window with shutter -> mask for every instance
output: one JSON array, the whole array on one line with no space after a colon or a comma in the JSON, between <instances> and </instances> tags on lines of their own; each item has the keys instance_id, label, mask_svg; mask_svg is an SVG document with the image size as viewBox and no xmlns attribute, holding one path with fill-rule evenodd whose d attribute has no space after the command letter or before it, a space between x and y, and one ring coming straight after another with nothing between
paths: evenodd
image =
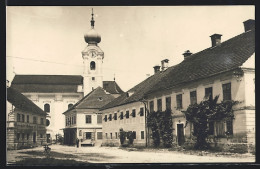
<instances>
[{"instance_id":1,"label":"window with shutter","mask_svg":"<svg viewBox=\"0 0 260 169\"><path fill-rule=\"evenodd\" d=\"M162 99L157 99L157 109L158 111L162 111Z\"/></svg>"},{"instance_id":2,"label":"window with shutter","mask_svg":"<svg viewBox=\"0 0 260 169\"><path fill-rule=\"evenodd\" d=\"M197 95L196 91L192 91L191 93L190 91L190 104L192 105L196 103L197 103Z\"/></svg>"},{"instance_id":3,"label":"window with shutter","mask_svg":"<svg viewBox=\"0 0 260 169\"><path fill-rule=\"evenodd\" d=\"M228 84L224 84L222 85L223 93L223 101L230 100L231 100L231 83L226 83Z\"/></svg>"},{"instance_id":4,"label":"window with shutter","mask_svg":"<svg viewBox=\"0 0 260 169\"><path fill-rule=\"evenodd\" d=\"M166 108L167 110L171 110L171 97L166 97Z\"/></svg>"},{"instance_id":5,"label":"window with shutter","mask_svg":"<svg viewBox=\"0 0 260 169\"><path fill-rule=\"evenodd\" d=\"M182 109L183 108L182 105L183 107L182 102L182 94L177 94L179 95L176 95L177 109Z\"/></svg>"}]
</instances>

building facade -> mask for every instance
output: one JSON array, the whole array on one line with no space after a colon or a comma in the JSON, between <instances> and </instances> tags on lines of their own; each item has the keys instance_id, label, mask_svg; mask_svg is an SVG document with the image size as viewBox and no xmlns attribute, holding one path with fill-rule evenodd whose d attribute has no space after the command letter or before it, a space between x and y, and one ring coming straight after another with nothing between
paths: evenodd
<instances>
[{"instance_id":1,"label":"building facade","mask_svg":"<svg viewBox=\"0 0 260 169\"><path fill-rule=\"evenodd\" d=\"M46 144L46 113L42 110L35 104L26 97L14 89L9 87L7 90L7 113L6 111L7 130L6 137L7 149L17 149L36 146Z\"/></svg>"},{"instance_id":2,"label":"building facade","mask_svg":"<svg viewBox=\"0 0 260 169\"><path fill-rule=\"evenodd\" d=\"M105 92L100 86L92 91L69 109L63 113L65 116L64 140L64 144L71 145L75 145L77 137L80 141L80 146L95 145L101 145L102 141L102 115L99 109L106 104L112 101L115 97L111 94Z\"/></svg>"},{"instance_id":3,"label":"building facade","mask_svg":"<svg viewBox=\"0 0 260 169\"><path fill-rule=\"evenodd\" d=\"M101 108L103 115L104 122L103 127L103 144L120 144L116 133L121 128L131 131L137 131L135 132L146 131L144 144L148 145L152 145L151 130L146 127L146 114L143 126L136 117L129 116L129 119L115 120L115 116L120 117L121 111L125 119L125 114L130 114L134 110L139 110L143 106L145 109L145 114L154 111L163 111L169 108L172 110L173 122L173 143L179 145L183 145L184 143L193 139L192 134L194 130L193 124L187 123L184 113L190 104L199 103L205 99L205 98L219 96L218 102L225 100L239 101L240 103L233 107L234 113L234 119L226 121L218 121L208 124L210 132L211 138L217 138L218 143L241 144L239 143L255 144L255 94L254 90L255 68L254 64L255 50L255 37L254 20L248 20L244 22L245 32L221 43L221 34L215 34L211 36L212 46L200 52L193 54L188 50L184 53L184 61L179 64L168 68L167 64L169 60L167 59L163 60L161 66L155 66L154 69L155 74L145 80L107 105ZM135 140L134 144L139 142Z\"/></svg>"},{"instance_id":4,"label":"building facade","mask_svg":"<svg viewBox=\"0 0 260 169\"><path fill-rule=\"evenodd\" d=\"M190 104L199 103L206 98L219 95L219 102L227 100L239 101L240 103L233 107L234 113L234 119L225 121L216 121L208 124L210 134L212 138L216 138L218 143L241 144L239 143L255 144L255 81L255 68L254 64L255 50L255 37L254 20L249 20L244 22L245 32L222 43L219 34L215 34L211 36L212 46L204 51L193 54L189 52L184 52L184 61L179 64L155 86L146 94L149 106L149 111L165 110L167 106L171 107L173 118L173 126L174 144L182 145L187 141L191 141L194 128L189 122L186 126L186 119L184 113ZM159 72L163 74L163 71ZM214 142L212 139L210 141Z\"/></svg>"}]
</instances>

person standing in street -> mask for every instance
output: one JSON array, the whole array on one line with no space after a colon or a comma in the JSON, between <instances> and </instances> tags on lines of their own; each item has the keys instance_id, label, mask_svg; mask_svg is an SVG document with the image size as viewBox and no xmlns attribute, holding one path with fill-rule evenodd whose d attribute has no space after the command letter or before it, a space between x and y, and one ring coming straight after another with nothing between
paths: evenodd
<instances>
[{"instance_id":1,"label":"person standing in street","mask_svg":"<svg viewBox=\"0 0 260 169\"><path fill-rule=\"evenodd\" d=\"M79 139L77 137L76 140L77 148L79 148Z\"/></svg>"}]
</instances>

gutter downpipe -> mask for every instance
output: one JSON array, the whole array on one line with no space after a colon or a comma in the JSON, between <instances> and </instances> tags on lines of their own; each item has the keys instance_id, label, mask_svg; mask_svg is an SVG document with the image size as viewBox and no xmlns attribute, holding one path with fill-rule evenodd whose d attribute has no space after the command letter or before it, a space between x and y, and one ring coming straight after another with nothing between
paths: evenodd
<instances>
[{"instance_id":1,"label":"gutter downpipe","mask_svg":"<svg viewBox=\"0 0 260 169\"><path fill-rule=\"evenodd\" d=\"M148 133L147 129L148 131L147 124L147 111L148 113L147 108L147 103L148 101L143 98L141 101L144 105L145 107L144 114L145 112L145 129L146 143L146 148L148 145L148 134L146 133Z\"/></svg>"}]
</instances>

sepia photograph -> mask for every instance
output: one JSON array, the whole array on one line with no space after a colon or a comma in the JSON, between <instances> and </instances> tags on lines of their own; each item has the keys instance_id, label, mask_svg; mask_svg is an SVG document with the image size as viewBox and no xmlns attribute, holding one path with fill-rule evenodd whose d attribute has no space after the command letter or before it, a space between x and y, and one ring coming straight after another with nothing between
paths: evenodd
<instances>
[{"instance_id":1,"label":"sepia photograph","mask_svg":"<svg viewBox=\"0 0 260 169\"><path fill-rule=\"evenodd\" d=\"M156 163L211 163L215 164L224 163L256 163L255 82L255 5L189 6L184 6L6 6L6 166L87 166L91 164Z\"/></svg>"}]
</instances>

